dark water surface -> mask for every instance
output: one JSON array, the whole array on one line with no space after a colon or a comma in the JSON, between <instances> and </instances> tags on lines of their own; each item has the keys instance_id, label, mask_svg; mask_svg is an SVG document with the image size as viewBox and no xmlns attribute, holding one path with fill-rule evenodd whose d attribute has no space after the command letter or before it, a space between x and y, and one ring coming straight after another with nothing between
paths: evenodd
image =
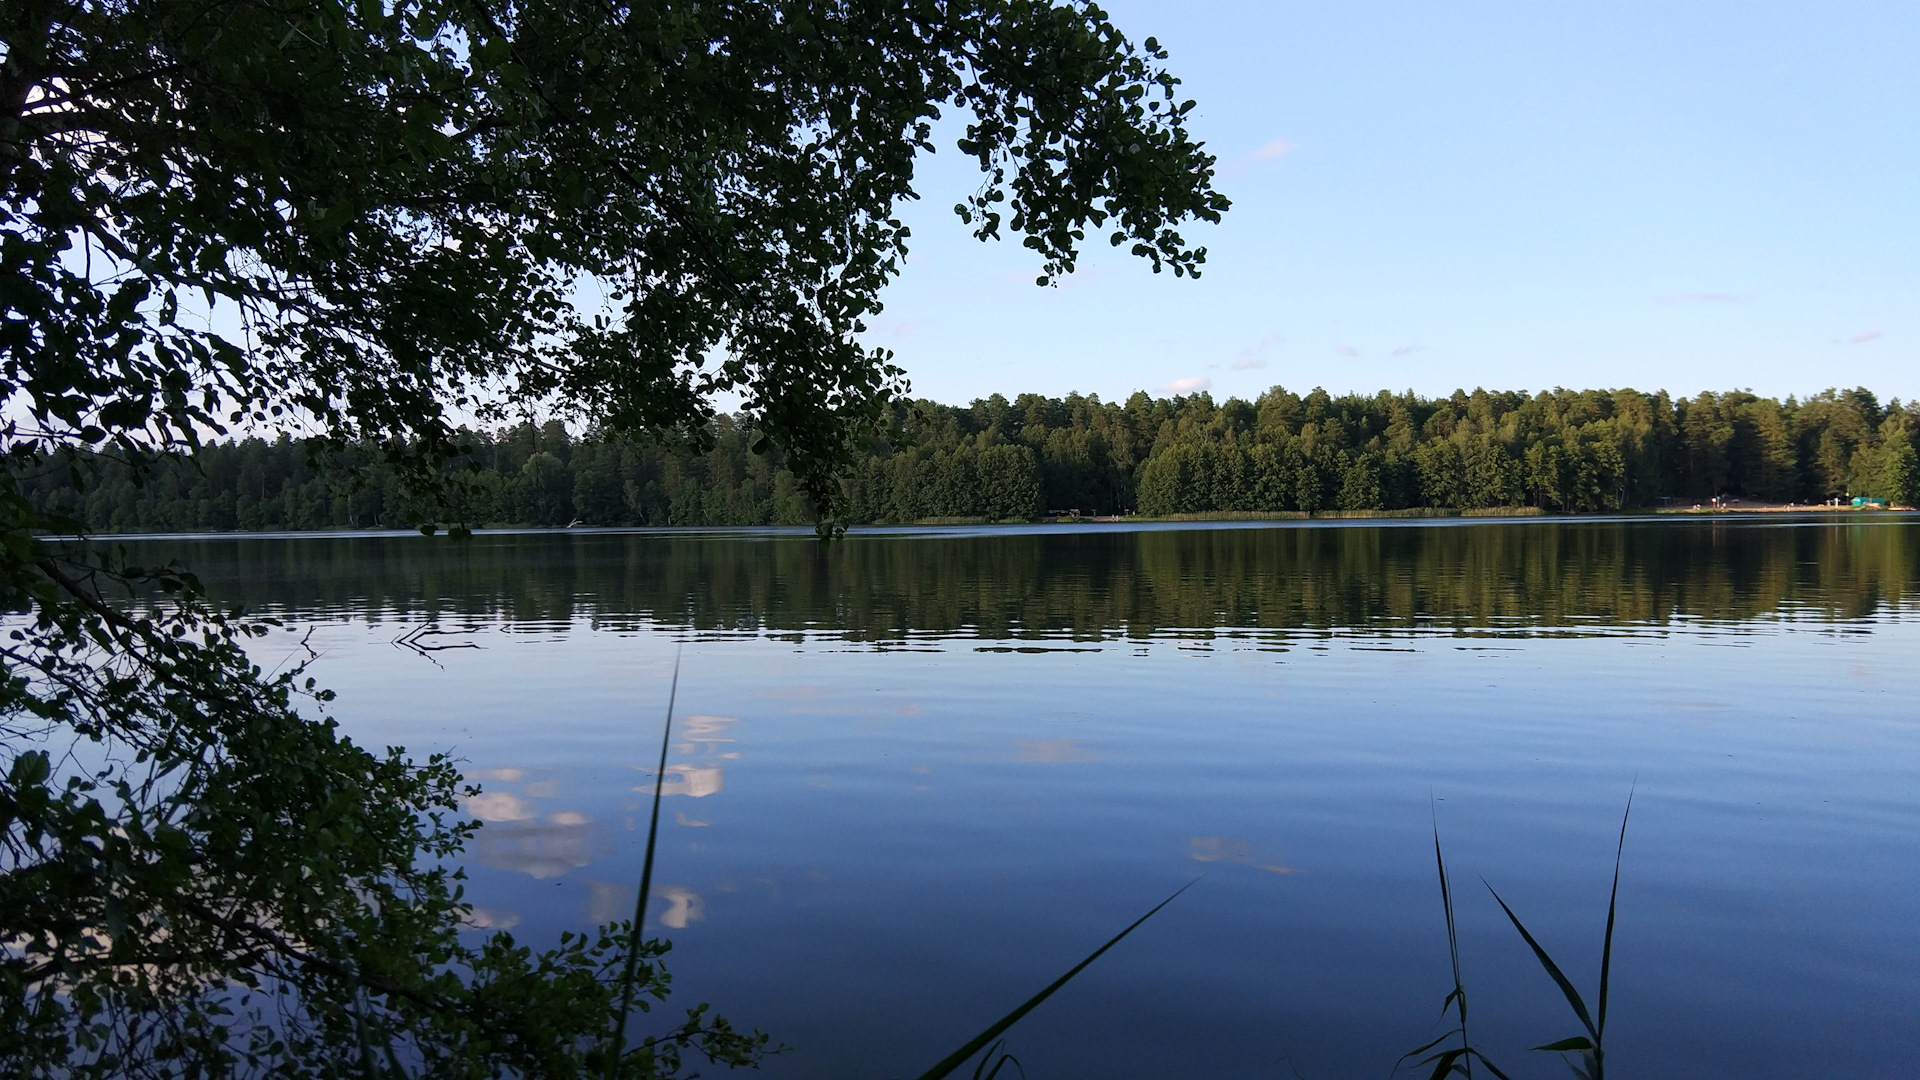
<instances>
[{"instance_id":1,"label":"dark water surface","mask_svg":"<svg viewBox=\"0 0 1920 1080\"><path fill-rule=\"evenodd\" d=\"M1477 1040L1513 1076L1565 1076L1554 1057L1525 1050L1579 1029L1478 879L1498 887L1591 997L1620 812L1638 784L1622 876L1607 1057L1619 1077L1920 1076L1920 522L1750 520L870 530L824 550L807 535L779 531L500 533L469 541L383 536L138 541L198 568L212 593L310 625L343 727L363 743L457 752L484 786L470 892L486 919L534 943L630 911L669 676L683 655L653 920L674 940L675 1005L702 1001L795 1047L764 1070L772 1078L914 1076L1186 881L1201 882L1011 1032L1027 1076L1384 1077L1400 1053L1432 1037L1450 977L1430 845L1435 808L1454 868Z\"/></svg>"}]
</instances>

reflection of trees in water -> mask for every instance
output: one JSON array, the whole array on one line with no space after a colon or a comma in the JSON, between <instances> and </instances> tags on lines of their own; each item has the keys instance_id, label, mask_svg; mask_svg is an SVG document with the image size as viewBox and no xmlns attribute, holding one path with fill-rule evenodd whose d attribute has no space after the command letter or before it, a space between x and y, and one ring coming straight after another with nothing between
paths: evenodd
<instances>
[{"instance_id":1,"label":"reflection of trees in water","mask_svg":"<svg viewBox=\"0 0 1920 1080\"><path fill-rule=\"evenodd\" d=\"M1850 619L1909 602L1920 565L1916 526L1900 520L1790 523L1760 519L1712 523L1552 521L1517 524L984 532L968 535L857 535L825 549L809 537L594 533L494 534L459 543L442 538L367 537L145 542L155 555L189 557L217 598L281 612L391 618L489 618L516 628L563 628L583 617L611 630L644 621L723 631L821 632L862 641L920 635L1113 637L1170 629L1480 627L1503 628L1657 625L1676 618L1734 621L1769 615Z\"/></svg>"}]
</instances>

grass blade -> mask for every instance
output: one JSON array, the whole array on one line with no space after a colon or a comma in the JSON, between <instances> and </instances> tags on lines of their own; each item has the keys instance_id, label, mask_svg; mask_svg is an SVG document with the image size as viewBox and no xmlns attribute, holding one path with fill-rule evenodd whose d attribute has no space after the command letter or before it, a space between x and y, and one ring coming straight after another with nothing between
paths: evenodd
<instances>
[{"instance_id":1,"label":"grass blade","mask_svg":"<svg viewBox=\"0 0 1920 1080\"><path fill-rule=\"evenodd\" d=\"M1010 1062L1024 1080L1025 1075L1023 1067L1013 1055L1003 1052L1004 1040L1000 1040L987 1048L973 1074L973 1080L995 1080Z\"/></svg>"},{"instance_id":2,"label":"grass blade","mask_svg":"<svg viewBox=\"0 0 1920 1080\"><path fill-rule=\"evenodd\" d=\"M1458 1022L1455 1027L1429 1042L1402 1055L1394 1064L1392 1073L1396 1074L1410 1062L1415 1070L1431 1064L1435 1066L1428 1080L1442 1080L1446 1076L1459 1075L1472 1080L1474 1063L1478 1060L1497 1080L1507 1080L1507 1076L1472 1045L1468 1030L1467 996L1460 967L1457 926L1449 873L1446 866L1437 824L1437 806L1433 806L1434 816L1433 828L1437 875L1439 879L1448 940L1453 987L1443 1000L1442 1018L1451 1010L1457 1011ZM1454 1037L1459 1037L1460 1045L1421 1057Z\"/></svg>"},{"instance_id":3,"label":"grass blade","mask_svg":"<svg viewBox=\"0 0 1920 1080\"><path fill-rule=\"evenodd\" d=\"M1584 1001L1559 967L1489 883L1488 888L1523 938L1533 951L1537 959L1559 987L1576 1014L1594 1040L1598 1042L1599 1032Z\"/></svg>"},{"instance_id":4,"label":"grass blade","mask_svg":"<svg viewBox=\"0 0 1920 1080\"><path fill-rule=\"evenodd\" d=\"M1400 1063L1404 1063L1409 1058L1415 1058L1453 1037L1457 1031L1449 1030L1425 1044L1410 1051L1403 1055L1396 1064L1395 1071L1397 1071ZM1415 1063L1422 1064L1433 1059L1427 1058Z\"/></svg>"},{"instance_id":5,"label":"grass blade","mask_svg":"<svg viewBox=\"0 0 1920 1080\"><path fill-rule=\"evenodd\" d=\"M1473 1054L1474 1058L1480 1061L1481 1064L1499 1080L1510 1080L1510 1078L1492 1062L1487 1059L1476 1050Z\"/></svg>"},{"instance_id":6,"label":"grass blade","mask_svg":"<svg viewBox=\"0 0 1920 1080\"><path fill-rule=\"evenodd\" d=\"M1441 889L1454 987L1443 1007L1443 1016L1448 1002L1457 1005L1460 1032L1464 1046L1472 1046L1467 1031L1467 999L1460 967L1456 918L1449 877L1444 861L1437 824L1437 808L1433 812L1433 828L1437 870ZM1468 1076L1472 1075L1470 1061L1467 1065Z\"/></svg>"},{"instance_id":7,"label":"grass blade","mask_svg":"<svg viewBox=\"0 0 1920 1080\"><path fill-rule=\"evenodd\" d=\"M607 1080L617 1077L620 1062L625 1053L626 1030L634 995L643 922L648 904L654 863L665 770L671 734L672 718L677 692L680 657L676 655L653 795L650 822L644 853L642 874L627 946L627 958L622 979L620 1005L614 1022L612 1051L608 1058Z\"/></svg>"},{"instance_id":8,"label":"grass blade","mask_svg":"<svg viewBox=\"0 0 1920 1080\"><path fill-rule=\"evenodd\" d=\"M1605 1026L1608 1007L1611 946L1614 930L1620 869L1624 851L1624 841L1633 798L1633 792L1631 788L1622 821L1604 938L1597 1004L1598 1016L1595 1032L1595 1043L1599 1042Z\"/></svg>"},{"instance_id":9,"label":"grass blade","mask_svg":"<svg viewBox=\"0 0 1920 1080\"><path fill-rule=\"evenodd\" d=\"M1047 987L979 1034L920 1076L918 1080L940 1080L952 1073L976 1053L993 1042L1009 1028L1039 1005L1107 951L1197 882L1196 878L1162 901L1089 955Z\"/></svg>"},{"instance_id":10,"label":"grass blade","mask_svg":"<svg viewBox=\"0 0 1920 1080\"><path fill-rule=\"evenodd\" d=\"M1451 1048L1419 1063L1435 1062L1435 1066L1428 1080L1443 1080L1446 1076L1459 1070L1459 1062L1470 1055L1466 1048Z\"/></svg>"}]
</instances>

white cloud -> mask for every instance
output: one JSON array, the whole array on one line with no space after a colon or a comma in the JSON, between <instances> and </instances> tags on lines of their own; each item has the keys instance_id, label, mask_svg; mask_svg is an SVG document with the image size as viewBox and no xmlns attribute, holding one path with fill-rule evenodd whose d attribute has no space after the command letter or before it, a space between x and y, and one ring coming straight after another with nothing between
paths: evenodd
<instances>
[{"instance_id":1,"label":"white cloud","mask_svg":"<svg viewBox=\"0 0 1920 1080\"><path fill-rule=\"evenodd\" d=\"M1393 349L1391 355L1397 357L1407 355L1424 350L1426 346L1422 344L1411 344L1397 347Z\"/></svg>"},{"instance_id":2,"label":"white cloud","mask_svg":"<svg viewBox=\"0 0 1920 1080\"><path fill-rule=\"evenodd\" d=\"M1276 139L1266 144L1253 153L1253 157L1261 159L1270 159L1285 155L1296 149L1296 145L1280 139Z\"/></svg>"},{"instance_id":3,"label":"white cloud","mask_svg":"<svg viewBox=\"0 0 1920 1080\"><path fill-rule=\"evenodd\" d=\"M1335 346L1335 351L1339 356L1350 358L1358 357L1360 354L1356 348L1350 345L1342 344Z\"/></svg>"},{"instance_id":4,"label":"white cloud","mask_svg":"<svg viewBox=\"0 0 1920 1080\"><path fill-rule=\"evenodd\" d=\"M1268 365L1262 355L1267 349L1284 341L1283 337L1276 332L1270 331L1261 337L1255 345L1240 350L1231 366L1232 370L1241 371L1262 369Z\"/></svg>"},{"instance_id":5,"label":"white cloud","mask_svg":"<svg viewBox=\"0 0 1920 1080\"><path fill-rule=\"evenodd\" d=\"M1211 380L1203 376L1193 376L1173 380L1160 388L1162 393L1174 395L1183 395L1196 393L1211 389Z\"/></svg>"},{"instance_id":6,"label":"white cloud","mask_svg":"<svg viewBox=\"0 0 1920 1080\"><path fill-rule=\"evenodd\" d=\"M1861 344L1875 340L1883 336L1882 332L1877 330L1865 331L1851 335L1847 340L1847 344Z\"/></svg>"}]
</instances>

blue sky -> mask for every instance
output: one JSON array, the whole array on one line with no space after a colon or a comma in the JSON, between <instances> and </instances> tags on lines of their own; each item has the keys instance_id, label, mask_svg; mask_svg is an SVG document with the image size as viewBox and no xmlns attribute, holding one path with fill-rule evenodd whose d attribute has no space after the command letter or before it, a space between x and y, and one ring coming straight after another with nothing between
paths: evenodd
<instances>
[{"instance_id":1,"label":"blue sky","mask_svg":"<svg viewBox=\"0 0 1920 1080\"><path fill-rule=\"evenodd\" d=\"M1775 396L1863 384L1885 397L1920 398L1920 3L1163 3L1117 0L1107 10L1132 37L1158 36L1197 106L1194 130L1222 160L1218 184L1236 203L1223 224L1188 230L1211 254L1201 281L1157 275L1102 246L1060 289L1034 287L1035 261L1018 243L977 244L949 209L977 180L951 146L923 164L910 261L869 338L894 349L919 395L958 404L990 393L1183 391L1250 397L1273 385L1346 391L1629 386L1686 393L1740 387Z\"/></svg>"}]
</instances>

